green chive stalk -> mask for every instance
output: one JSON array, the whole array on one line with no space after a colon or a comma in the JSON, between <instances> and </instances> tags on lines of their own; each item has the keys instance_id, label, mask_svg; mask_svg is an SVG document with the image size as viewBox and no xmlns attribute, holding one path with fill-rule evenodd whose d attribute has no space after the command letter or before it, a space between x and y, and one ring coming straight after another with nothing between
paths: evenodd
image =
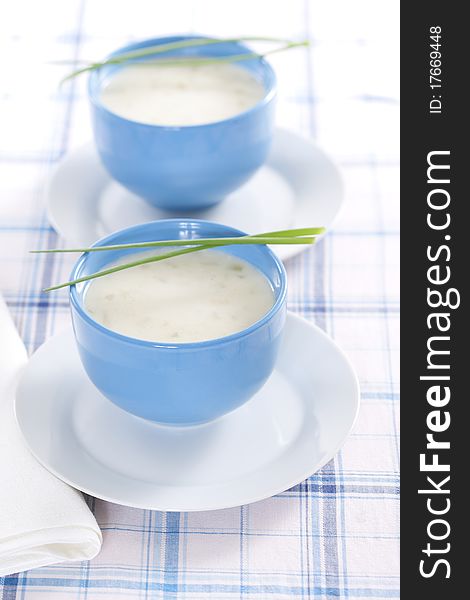
<instances>
[{"instance_id":1,"label":"green chive stalk","mask_svg":"<svg viewBox=\"0 0 470 600\"><path fill-rule=\"evenodd\" d=\"M322 227L315 228L304 228L276 231L253 235L245 235L237 237L184 239L170 240L154 240L133 243L108 245L83 248L35 250L30 252L43 254L58 253L83 253L135 249L185 246L180 248L120 265L116 265L89 275L46 288L42 291L48 292L53 291L117 272L142 265L163 260L198 251L225 246L236 245L254 245L313 244L318 236L326 230Z\"/></svg>"}]
</instances>

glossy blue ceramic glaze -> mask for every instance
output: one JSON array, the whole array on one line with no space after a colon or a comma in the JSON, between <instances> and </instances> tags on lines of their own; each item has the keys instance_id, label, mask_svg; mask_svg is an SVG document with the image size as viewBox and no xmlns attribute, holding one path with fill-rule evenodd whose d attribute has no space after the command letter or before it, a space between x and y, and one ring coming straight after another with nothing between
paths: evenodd
<instances>
[{"instance_id":1,"label":"glossy blue ceramic glaze","mask_svg":"<svg viewBox=\"0 0 470 600\"><path fill-rule=\"evenodd\" d=\"M101 160L111 176L127 188L158 207L170 210L200 209L216 204L251 177L267 158L273 133L276 79L273 70L264 59L253 59L235 63L240 67L248 70L265 87L265 97L252 108L231 118L213 123L193 126L171 127L144 124L128 120L113 113L104 107L100 100L100 90L112 74L122 67L117 65L106 66L91 73L88 87L95 141ZM217 56L243 54L251 50L240 43L231 42L176 50L157 56L193 56L198 55ZM124 47L115 52L111 56L132 50L201 36L175 36L148 40Z\"/></svg>"},{"instance_id":2,"label":"glossy blue ceramic glaze","mask_svg":"<svg viewBox=\"0 0 470 600\"><path fill-rule=\"evenodd\" d=\"M286 273L280 260L264 245L227 246L221 250L248 261L266 276L274 291L275 303L262 319L246 329L223 338L193 343L171 344L139 340L113 332L92 319L83 308L88 282L70 287L72 319L80 357L87 373L94 385L109 399L123 409L137 416L167 425L189 425L207 422L235 409L244 403L263 386L274 368L286 316ZM185 239L242 235L241 231L222 225L200 220L171 219L151 222L119 231L99 241L96 245L118 244L163 239ZM71 275L73 279L95 272L110 263L137 250L86 253L78 259Z\"/></svg>"}]
</instances>

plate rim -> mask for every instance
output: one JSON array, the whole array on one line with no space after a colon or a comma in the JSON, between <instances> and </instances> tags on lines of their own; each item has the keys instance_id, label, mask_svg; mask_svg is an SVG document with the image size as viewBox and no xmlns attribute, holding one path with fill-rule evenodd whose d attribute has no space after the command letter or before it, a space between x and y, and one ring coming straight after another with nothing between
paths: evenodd
<instances>
[{"instance_id":1,"label":"plate rim","mask_svg":"<svg viewBox=\"0 0 470 600\"><path fill-rule=\"evenodd\" d=\"M54 230L63 240L67 240L66 236L63 232L63 228L56 219L54 207L55 202L52 190L55 184L57 178L66 164L70 162L80 153L89 154L91 150L99 160L94 147L93 139L90 140L75 147L70 149L66 153L53 167L50 172L44 189L45 209L47 220L50 225ZM345 202L345 186L342 172L337 161L333 158L312 138L296 132L287 128L276 126L274 130L274 135L284 136L309 145L312 150L322 155L323 159L330 163L331 168L336 173L338 188L338 208L331 221L326 232L317 238L317 243L321 241L333 228L344 208ZM280 247L278 256L284 262L303 252L306 248L300 245L290 245ZM295 221L296 210L294 209L292 215ZM300 206L297 201L296 206ZM109 175L105 175L110 179ZM267 163L269 163L269 156Z\"/></svg>"},{"instance_id":2,"label":"plate rim","mask_svg":"<svg viewBox=\"0 0 470 600\"><path fill-rule=\"evenodd\" d=\"M354 390L354 401L353 416L347 430L336 446L316 463L303 470L301 478L297 476L293 479L276 486L271 486L270 490L265 490L241 502L200 506L191 508L187 506L165 507L147 503L132 503L113 497L97 493L86 486L78 485L42 460L31 446L29 441L23 433L17 409L19 402L18 389L26 374L29 362L23 367L17 381L13 406L14 417L26 447L34 457L46 470L71 487L95 498L123 506L147 510L154 510L166 512L200 512L233 508L253 503L273 497L290 489L308 478L328 463L339 451L349 436L356 423L360 409L361 400L360 391L360 386L357 374L349 358L339 345L319 327L315 324L288 310L288 318L295 322L301 322L303 326L308 328L332 345L343 361L352 379ZM71 327L67 327L47 339L31 356L42 348L53 339L60 336L69 336L72 331ZM212 487L206 484L203 487ZM120 475L126 479L125 475Z\"/></svg>"}]
</instances>

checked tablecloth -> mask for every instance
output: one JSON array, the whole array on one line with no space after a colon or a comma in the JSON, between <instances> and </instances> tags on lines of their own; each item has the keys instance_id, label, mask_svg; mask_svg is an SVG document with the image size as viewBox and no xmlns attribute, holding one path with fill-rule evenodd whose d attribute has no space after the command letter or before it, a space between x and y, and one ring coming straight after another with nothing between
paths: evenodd
<instances>
[{"instance_id":1,"label":"checked tablecloth","mask_svg":"<svg viewBox=\"0 0 470 600\"><path fill-rule=\"evenodd\" d=\"M334 228L321 243L288 261L289 309L320 325L347 353L359 374L362 393L361 415L343 448L327 466L303 483L271 499L235 509L201 513L164 513L126 508L90 498L90 504L104 533L103 551L90 563L56 565L0 579L1 600L195 599L373 598L398 598L398 460L398 113L398 3L392 1L218 0L113 0L20 0L2 4L0 68L0 288L30 352L69 321L66 294L40 295L43 286L66 278L70 265L69 259L28 255L27 250L60 244L46 220L43 191L52 169L69 150L91 138L84 80L58 90L57 83L69 67L47 64L56 59L97 58L132 39L190 31L222 36L257 35L312 39L310 51L296 50L272 57L279 79L278 124L313 138L337 161L345 181L346 205Z\"/></svg>"}]
</instances>

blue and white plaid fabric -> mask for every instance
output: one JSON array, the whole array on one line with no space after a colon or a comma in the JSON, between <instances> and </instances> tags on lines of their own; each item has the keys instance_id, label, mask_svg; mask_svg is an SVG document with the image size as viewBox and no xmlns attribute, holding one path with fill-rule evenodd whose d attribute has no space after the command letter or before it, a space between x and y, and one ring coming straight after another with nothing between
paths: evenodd
<instances>
[{"instance_id":1,"label":"blue and white plaid fabric","mask_svg":"<svg viewBox=\"0 0 470 600\"><path fill-rule=\"evenodd\" d=\"M398 169L398 2L296 0L281 3L268 0L180 0L164 1L18 0L5 4L0 25L3 41L0 92L0 252L1 264L0 287L30 352L69 321L66 294L40 295L40 288L66 278L71 262L65 257L28 255L28 249L57 246L57 236L46 220L43 191L52 168L70 149L91 138L83 80L58 90L57 83L69 67L46 64L55 59L94 59L132 39L190 31L226 36L257 34L313 40L311 51L297 50L272 57L279 76L278 124L313 138L337 161L344 175L347 203L338 222L322 243L290 260L287 266L290 280L289 308L322 327L347 352L360 377L363 404L357 424L342 450L328 465L300 485L273 498L240 508L195 514L154 512L121 507L90 498L90 504L104 532L103 552L90 563L52 566L0 579L1 600L65 599L203 599L365 598L398 598L398 482Z\"/></svg>"}]
</instances>

